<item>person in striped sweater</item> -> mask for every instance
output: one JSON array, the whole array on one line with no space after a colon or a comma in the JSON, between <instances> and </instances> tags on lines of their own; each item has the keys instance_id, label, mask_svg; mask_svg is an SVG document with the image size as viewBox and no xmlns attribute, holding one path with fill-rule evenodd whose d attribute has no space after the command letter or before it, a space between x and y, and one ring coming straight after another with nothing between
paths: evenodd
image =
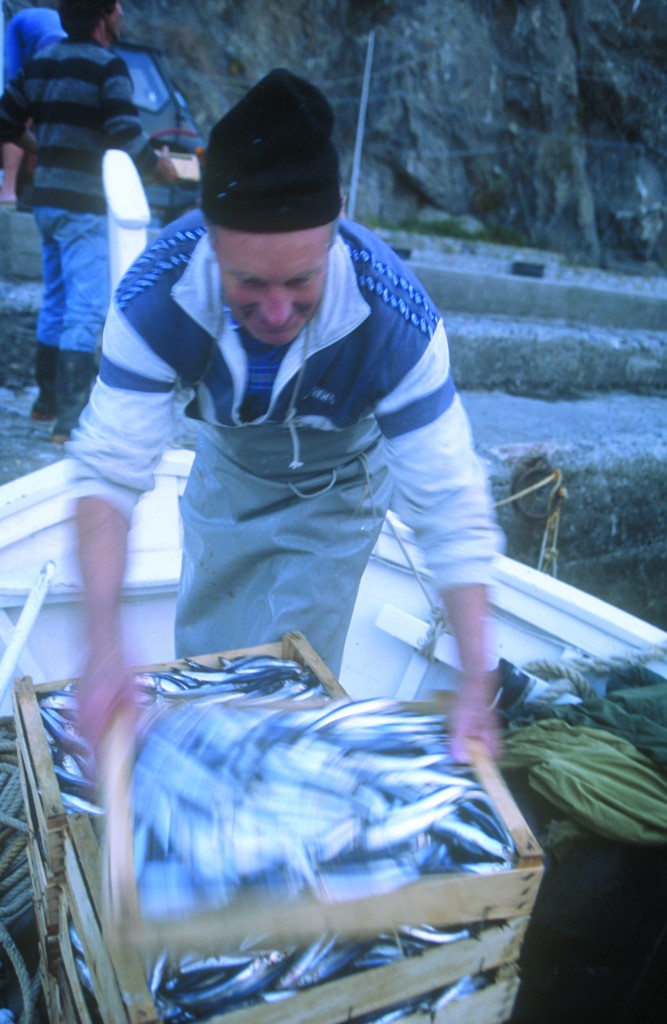
<instances>
[{"instance_id":1,"label":"person in striped sweater","mask_svg":"<svg viewBox=\"0 0 667 1024\"><path fill-rule=\"evenodd\" d=\"M132 97L132 83L127 66L111 48L119 38L123 7L115 0L60 0L60 18L68 37L41 50L8 86L0 101L0 141L13 142L38 156L32 199L33 212L41 236L44 294L37 325L36 377L40 390L31 412L33 419L56 420L51 439L58 444L67 441L87 401L95 371L97 346L109 303L109 280L106 205L102 176L102 159L107 148L121 148L130 155L143 178L155 177L169 184L177 175L169 156L156 154L142 128Z\"/></svg>"}]
</instances>

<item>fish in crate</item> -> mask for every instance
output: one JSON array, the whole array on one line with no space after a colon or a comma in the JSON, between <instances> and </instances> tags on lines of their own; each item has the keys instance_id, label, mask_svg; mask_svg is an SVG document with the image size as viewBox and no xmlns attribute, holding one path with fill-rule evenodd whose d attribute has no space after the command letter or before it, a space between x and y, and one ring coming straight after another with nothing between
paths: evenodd
<instances>
[{"instance_id":1,"label":"fish in crate","mask_svg":"<svg viewBox=\"0 0 667 1024\"><path fill-rule=\"evenodd\" d=\"M317 709L228 705L202 699L175 708L149 708L144 717L131 774L133 878L126 879L126 894L136 891L138 918L159 929L159 921L188 918L215 909L224 911L227 930L234 910L271 916L299 905L332 909L332 920L337 919L336 907L347 907L361 897L385 896L421 879L444 872L488 873L513 869L517 860L512 837L470 768L451 761L442 714L381 699L340 703Z\"/></svg>"}]
</instances>

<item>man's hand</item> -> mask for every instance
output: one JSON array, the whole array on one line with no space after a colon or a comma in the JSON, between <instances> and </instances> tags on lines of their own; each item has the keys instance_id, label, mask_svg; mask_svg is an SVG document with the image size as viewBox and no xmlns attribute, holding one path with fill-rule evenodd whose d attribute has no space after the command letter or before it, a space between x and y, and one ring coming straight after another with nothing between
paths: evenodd
<instances>
[{"instance_id":1,"label":"man's hand","mask_svg":"<svg viewBox=\"0 0 667 1024\"><path fill-rule=\"evenodd\" d=\"M135 690L124 662L122 651L113 644L104 654L98 651L93 652L77 685L77 696L79 707L79 726L81 733L95 753L99 765L99 752L114 720L121 718L132 728L136 720L137 710Z\"/></svg>"},{"instance_id":2,"label":"man's hand","mask_svg":"<svg viewBox=\"0 0 667 1024\"><path fill-rule=\"evenodd\" d=\"M168 147L165 146L161 149L155 171L155 175L158 180L167 185L172 184L178 177L177 171L175 166L168 155L169 151Z\"/></svg>"}]
</instances>

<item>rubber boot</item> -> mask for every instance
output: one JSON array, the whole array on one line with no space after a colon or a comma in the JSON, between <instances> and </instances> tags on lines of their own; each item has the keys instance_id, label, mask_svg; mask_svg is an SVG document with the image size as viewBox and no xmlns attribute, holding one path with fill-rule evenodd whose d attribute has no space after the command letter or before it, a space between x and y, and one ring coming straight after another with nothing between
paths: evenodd
<instances>
[{"instance_id":1,"label":"rubber boot","mask_svg":"<svg viewBox=\"0 0 667 1024\"><path fill-rule=\"evenodd\" d=\"M80 414L87 403L96 367L94 353L77 351L59 351L56 370L55 384L57 411L57 418L51 438L54 443L63 443L69 440L73 429L77 426Z\"/></svg>"},{"instance_id":2,"label":"rubber boot","mask_svg":"<svg viewBox=\"0 0 667 1024\"><path fill-rule=\"evenodd\" d=\"M55 387L55 377L59 348L37 343L35 359L35 379L39 389L39 393L32 406L30 414L31 419L39 421L49 421L55 419L57 414Z\"/></svg>"}]
</instances>

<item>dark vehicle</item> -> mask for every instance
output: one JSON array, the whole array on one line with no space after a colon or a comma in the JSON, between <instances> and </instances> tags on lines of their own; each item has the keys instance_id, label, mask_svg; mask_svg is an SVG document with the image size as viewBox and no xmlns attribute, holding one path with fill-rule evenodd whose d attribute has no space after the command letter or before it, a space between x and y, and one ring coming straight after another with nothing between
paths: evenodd
<instances>
[{"instance_id":1,"label":"dark vehicle","mask_svg":"<svg viewBox=\"0 0 667 1024\"><path fill-rule=\"evenodd\" d=\"M113 48L127 64L134 86L133 96L144 129L150 137L157 151L166 145L179 173L178 181L169 187L156 182L145 185L146 196L153 215L161 225L197 205L199 199L201 176L201 162L204 156L205 142L187 106L186 101L169 76L158 50L141 44L122 42Z\"/></svg>"},{"instance_id":2,"label":"dark vehicle","mask_svg":"<svg viewBox=\"0 0 667 1024\"><path fill-rule=\"evenodd\" d=\"M123 42L113 48L127 64L133 83L133 96L142 125L157 152L166 145L179 173L178 181L169 186L157 182L143 183L154 223L162 225L197 205L199 200L201 179L201 164L204 154L205 142L187 106L186 101L171 79L157 49L139 44ZM17 183L19 209L27 210L31 209L31 184L36 158L26 156L23 161Z\"/></svg>"}]
</instances>

